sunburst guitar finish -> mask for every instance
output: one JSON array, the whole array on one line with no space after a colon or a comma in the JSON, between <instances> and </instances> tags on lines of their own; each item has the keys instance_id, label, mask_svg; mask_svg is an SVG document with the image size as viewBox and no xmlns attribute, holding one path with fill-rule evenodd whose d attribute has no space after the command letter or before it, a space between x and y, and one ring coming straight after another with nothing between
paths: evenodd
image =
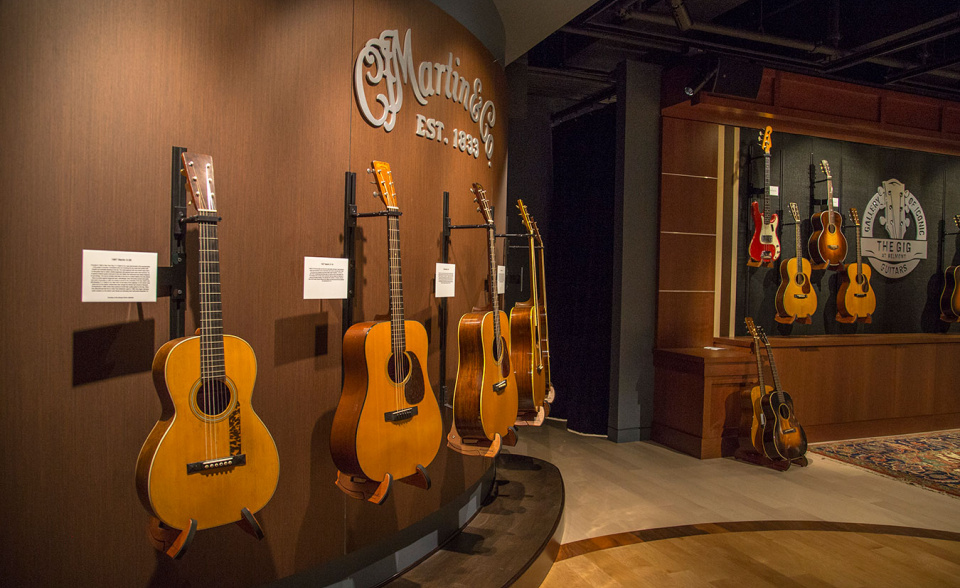
<instances>
[{"instance_id":1,"label":"sunburst guitar finish","mask_svg":"<svg viewBox=\"0 0 960 588\"><path fill-rule=\"evenodd\" d=\"M808 241L808 247L813 265L813 269L840 269L847 254L848 245L843 232L843 216L833 208L834 192L829 164L827 160L821 160L821 170L826 175L828 209L812 215L811 220L813 231Z\"/></svg>"}]
</instances>

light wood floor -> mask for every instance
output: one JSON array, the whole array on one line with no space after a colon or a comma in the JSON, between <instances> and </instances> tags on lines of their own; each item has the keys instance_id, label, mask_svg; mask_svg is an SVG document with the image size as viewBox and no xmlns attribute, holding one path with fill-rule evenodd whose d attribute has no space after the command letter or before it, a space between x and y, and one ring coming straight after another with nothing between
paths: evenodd
<instances>
[{"instance_id":1,"label":"light wood floor","mask_svg":"<svg viewBox=\"0 0 960 588\"><path fill-rule=\"evenodd\" d=\"M699 460L651 442L620 444L567 432L563 422L549 421L541 428L522 428L518 445L506 451L534 456L557 465L563 475L566 498L563 544L568 547L579 541L650 529L742 521L820 521L960 532L960 500L810 453L810 466L779 472L729 459ZM789 530L720 533L664 539L571 555L555 565L543 586L690 585L729 586L960 586L960 542L897 533ZM862 561L877 573L869 579L860 580L852 561ZM782 562L796 551L802 556L788 566Z\"/></svg>"}]
</instances>

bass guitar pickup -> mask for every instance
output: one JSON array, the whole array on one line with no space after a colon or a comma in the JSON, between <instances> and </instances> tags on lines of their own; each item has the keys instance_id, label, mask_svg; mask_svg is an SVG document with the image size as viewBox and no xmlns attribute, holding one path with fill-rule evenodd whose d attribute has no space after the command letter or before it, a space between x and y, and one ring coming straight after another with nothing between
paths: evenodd
<instances>
[{"instance_id":1,"label":"bass guitar pickup","mask_svg":"<svg viewBox=\"0 0 960 588\"><path fill-rule=\"evenodd\" d=\"M246 458L245 454L239 454L237 455L224 458L220 458L190 463L187 464L187 475L191 474L218 471L231 467L245 465L246 463Z\"/></svg>"},{"instance_id":2,"label":"bass guitar pickup","mask_svg":"<svg viewBox=\"0 0 960 588\"><path fill-rule=\"evenodd\" d=\"M386 412L384 414L384 418L386 422L397 422L412 418L418 414L418 407L415 406L410 407L394 411Z\"/></svg>"}]
</instances>

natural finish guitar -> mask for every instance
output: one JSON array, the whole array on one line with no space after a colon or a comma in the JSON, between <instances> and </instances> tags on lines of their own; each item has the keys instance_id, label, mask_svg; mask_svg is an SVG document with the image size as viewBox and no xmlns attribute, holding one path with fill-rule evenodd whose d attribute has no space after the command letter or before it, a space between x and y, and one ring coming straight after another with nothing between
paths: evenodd
<instances>
[{"instance_id":1,"label":"natural finish guitar","mask_svg":"<svg viewBox=\"0 0 960 588\"><path fill-rule=\"evenodd\" d=\"M757 325L757 332L765 347L774 383L774 390L761 395L760 405L764 416L764 421L762 437L764 453L770 460L793 460L803 457L807 448L806 435L796 416L791 396L781 386L771 347L763 329Z\"/></svg>"},{"instance_id":2,"label":"natural finish guitar","mask_svg":"<svg viewBox=\"0 0 960 588\"><path fill-rule=\"evenodd\" d=\"M136 485L140 499L148 511L169 528L193 531L243 520L260 530L252 515L269 501L276 488L279 472L278 453L273 439L251 405L251 397L257 371L256 357L250 345L240 338L223 334L216 204L213 162L208 154L182 153L183 167L198 215L194 220L199 224L200 244L199 256L200 320L199 336L175 339L161 346L153 361L153 377L163 412L139 453L136 470Z\"/></svg>"},{"instance_id":3,"label":"natural finish guitar","mask_svg":"<svg viewBox=\"0 0 960 588\"><path fill-rule=\"evenodd\" d=\"M459 360L453 400L455 430L463 440L495 441L506 437L518 414L518 399L516 379L510 365L510 332L500 327L507 324L506 314L499 308L496 267L494 217L483 187L475 183L472 189L487 227L488 255L488 292L491 310L467 313L461 318L458 326Z\"/></svg>"},{"instance_id":4,"label":"natural finish guitar","mask_svg":"<svg viewBox=\"0 0 960 588\"><path fill-rule=\"evenodd\" d=\"M960 321L960 265L948 266L944 271L944 287L940 299L941 320L948 322L956 322ZM960 215L954 215L954 222L960 230Z\"/></svg>"},{"instance_id":5,"label":"natural finish guitar","mask_svg":"<svg viewBox=\"0 0 960 588\"><path fill-rule=\"evenodd\" d=\"M337 485L349 495L379 503L385 500L392 481L396 479L425 488L431 484L424 469L435 459L442 437L442 421L437 401L430 385L427 367L428 343L425 328L419 322L404 319L403 288L401 270L399 214L396 191L389 163L373 161L373 170L386 211L388 228L390 320L357 323L348 329L343 338L344 381L331 432L331 455L339 471Z\"/></svg>"},{"instance_id":6,"label":"natural finish guitar","mask_svg":"<svg viewBox=\"0 0 960 588\"><path fill-rule=\"evenodd\" d=\"M814 230L808 241L808 246L813 264L813 269L840 269L847 254L847 241L842 231L844 222L842 215L833 208L834 192L829 164L827 160L821 160L821 171L826 175L827 195L827 210L815 214L810 218Z\"/></svg>"},{"instance_id":7,"label":"natural finish guitar","mask_svg":"<svg viewBox=\"0 0 960 588\"><path fill-rule=\"evenodd\" d=\"M754 351L756 358L758 373L758 385L741 392L741 411L739 440L740 447L764 456L763 435L765 418L760 401L763 396L774 391L774 387L764 384L764 373L761 348L761 342L754 322L751 317L746 317L745 321L747 329L754 339Z\"/></svg>"},{"instance_id":8,"label":"natural finish guitar","mask_svg":"<svg viewBox=\"0 0 960 588\"><path fill-rule=\"evenodd\" d=\"M517 384L518 400L518 423L542 423L542 418L536 418L544 412L543 404L546 392L546 368L541 347L540 321L541 309L539 301L539 291L535 239L528 212L522 200L518 200L518 208L528 235L528 248L530 273L530 298L523 302L519 302L511 309L509 322L511 335L510 358Z\"/></svg>"},{"instance_id":9,"label":"natural finish guitar","mask_svg":"<svg viewBox=\"0 0 960 588\"><path fill-rule=\"evenodd\" d=\"M764 154L764 182L763 211L755 200L751 205L751 210L754 226L754 232L748 250L750 258L747 265L756 266L771 266L780 254L780 243L776 232L779 221L778 215L772 212L772 206L770 202L770 166L772 141L771 137L772 128L767 126L761 138L761 144Z\"/></svg>"},{"instance_id":10,"label":"natural finish guitar","mask_svg":"<svg viewBox=\"0 0 960 588\"><path fill-rule=\"evenodd\" d=\"M534 235L538 252L537 265L539 295L538 297L540 334L541 338L540 347L544 368L546 391L545 402L552 403L555 397L555 392L551 376L549 345L547 298L545 274L545 246L536 222L531 220Z\"/></svg>"},{"instance_id":11,"label":"natural finish guitar","mask_svg":"<svg viewBox=\"0 0 960 588\"><path fill-rule=\"evenodd\" d=\"M809 324L817 308L817 295L811 284L811 263L802 257L799 210L796 203L790 202L789 207L795 222L796 234L796 245L797 257L781 261L780 268L781 279L775 300L777 313L774 319L778 322L788 324L798 321Z\"/></svg>"},{"instance_id":12,"label":"natural finish guitar","mask_svg":"<svg viewBox=\"0 0 960 588\"><path fill-rule=\"evenodd\" d=\"M856 208L850 208L851 218L856 228L857 244L857 260L855 264L848 264L841 276L841 282L837 296L837 311L836 321L844 323L852 323L858 321L868 323L872 322L872 314L876 308L876 295L870 283L872 272L871 266L862 262L860 224Z\"/></svg>"}]
</instances>

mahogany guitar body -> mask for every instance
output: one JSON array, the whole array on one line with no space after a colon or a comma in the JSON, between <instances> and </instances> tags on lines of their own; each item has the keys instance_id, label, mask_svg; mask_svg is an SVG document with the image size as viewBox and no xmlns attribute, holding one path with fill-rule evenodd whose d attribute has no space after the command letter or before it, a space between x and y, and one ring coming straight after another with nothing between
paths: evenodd
<instances>
[{"instance_id":1,"label":"mahogany guitar body","mask_svg":"<svg viewBox=\"0 0 960 588\"><path fill-rule=\"evenodd\" d=\"M811 222L814 230L808 241L808 247L815 269L836 268L841 267L846 256L848 247L846 239L842 233L843 217L838 212L831 210L826 210L811 216Z\"/></svg>"},{"instance_id":2,"label":"mahogany guitar body","mask_svg":"<svg viewBox=\"0 0 960 588\"><path fill-rule=\"evenodd\" d=\"M460 435L465 438L494 440L496 434L506 438L509 428L516 422L518 411L518 397L516 380L510 365L510 329L501 330L501 362L497 361L494 346L494 312L468 312L460 320L458 328L459 355L458 368L453 401L455 425ZM499 311L500 325L507 325L506 313Z\"/></svg>"},{"instance_id":3,"label":"mahogany guitar body","mask_svg":"<svg viewBox=\"0 0 960 588\"><path fill-rule=\"evenodd\" d=\"M254 513L262 508L274 494L279 476L279 458L274 440L251 406L251 397L257 371L256 358L252 349L244 340L234 336L223 335L225 375L211 388L201 382L200 336L171 340L159 349L153 361L153 377L162 408L161 417L142 446L136 468L136 485L139 497L146 509L166 525L175 529L188 529L193 518L199 530L239 521L243 507ZM245 457L245 464L188 473L188 465L238 455Z\"/></svg>"},{"instance_id":4,"label":"mahogany guitar body","mask_svg":"<svg viewBox=\"0 0 960 588\"><path fill-rule=\"evenodd\" d=\"M406 360L397 373L393 355L391 321L357 323L347 330L343 341L344 383L331 430L331 454L339 472L378 481L383 480L388 473L395 479L416 475L418 466L427 467L437 455L443 434L439 407L431 387L426 366L428 347L426 331L420 322L405 319ZM386 415L409 408L415 408L415 415L397 420L389 420Z\"/></svg>"},{"instance_id":5,"label":"mahogany guitar body","mask_svg":"<svg viewBox=\"0 0 960 588\"><path fill-rule=\"evenodd\" d=\"M960 321L960 266L949 266L944 272L944 287L940 299L940 306L942 317L945 321L954 322Z\"/></svg>"},{"instance_id":6,"label":"mahogany guitar body","mask_svg":"<svg viewBox=\"0 0 960 588\"><path fill-rule=\"evenodd\" d=\"M837 299L837 320L841 322L853 322L859 320L865 322L870 322L872 313L876 310L876 296L870 282L872 271L871 267L865 263L861 264L861 274L858 275L856 262L846 265L845 271L841 276L841 283L838 290Z\"/></svg>"},{"instance_id":7,"label":"mahogany guitar body","mask_svg":"<svg viewBox=\"0 0 960 588\"><path fill-rule=\"evenodd\" d=\"M518 302L510 311L510 359L515 373L518 398L518 409L520 413L536 413L543 404L546 393L546 372L539 347L543 341L535 325L535 319L539 319L538 308Z\"/></svg>"}]
</instances>

